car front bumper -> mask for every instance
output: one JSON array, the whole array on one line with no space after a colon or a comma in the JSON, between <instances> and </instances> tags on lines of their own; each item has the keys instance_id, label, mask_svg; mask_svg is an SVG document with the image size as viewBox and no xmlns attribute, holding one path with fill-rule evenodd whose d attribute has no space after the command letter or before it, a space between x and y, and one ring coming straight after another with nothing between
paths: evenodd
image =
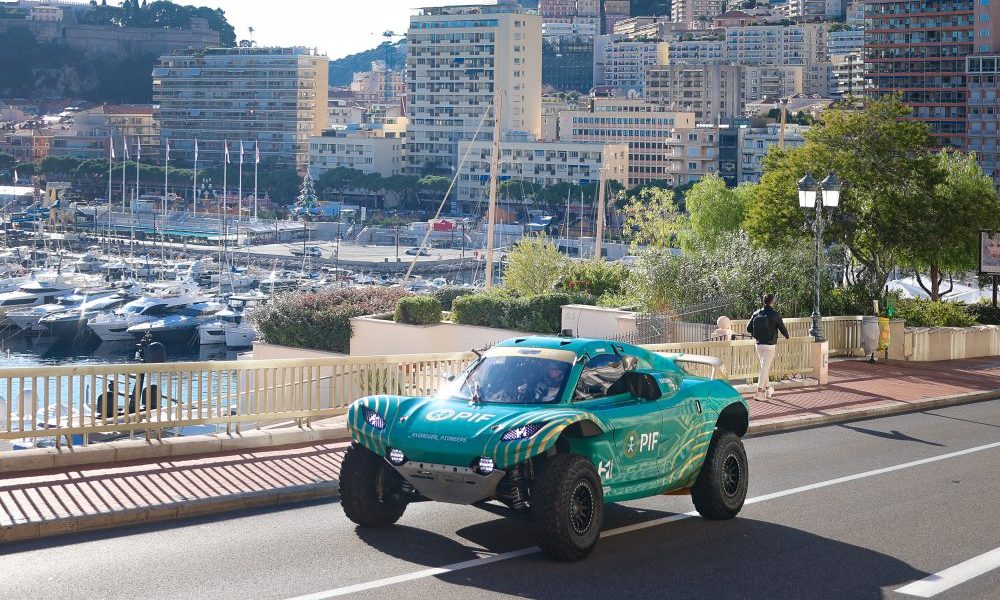
<instances>
[{"instance_id":1,"label":"car front bumper","mask_svg":"<svg viewBox=\"0 0 1000 600\"><path fill-rule=\"evenodd\" d=\"M467 467L410 461L398 466L394 466L397 472L420 494L432 500L458 504L470 504L495 497L498 484L505 477L505 471L495 470L488 475L482 475Z\"/></svg>"}]
</instances>

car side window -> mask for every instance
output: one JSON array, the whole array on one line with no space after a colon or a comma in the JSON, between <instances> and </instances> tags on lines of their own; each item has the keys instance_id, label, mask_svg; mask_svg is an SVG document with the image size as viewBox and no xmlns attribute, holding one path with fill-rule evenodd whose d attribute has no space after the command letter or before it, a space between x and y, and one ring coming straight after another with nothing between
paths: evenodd
<instances>
[{"instance_id":1,"label":"car side window","mask_svg":"<svg viewBox=\"0 0 1000 600\"><path fill-rule=\"evenodd\" d=\"M625 362L622 356L614 354L600 354L590 359L586 364L581 374L577 385L574 391L573 400L578 401L588 400L605 397L612 385L620 379L626 370Z\"/></svg>"}]
</instances>

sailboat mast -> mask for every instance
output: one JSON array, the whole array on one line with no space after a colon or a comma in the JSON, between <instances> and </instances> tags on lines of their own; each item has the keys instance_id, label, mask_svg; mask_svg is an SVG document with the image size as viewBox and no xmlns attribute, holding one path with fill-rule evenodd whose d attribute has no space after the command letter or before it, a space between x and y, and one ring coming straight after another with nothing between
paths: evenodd
<instances>
[{"instance_id":1,"label":"sailboat mast","mask_svg":"<svg viewBox=\"0 0 1000 600\"><path fill-rule=\"evenodd\" d=\"M598 204L596 230L595 245L595 259L602 259L605 213L605 193L606 183L605 179L606 171L603 167L599 172L599 177Z\"/></svg>"},{"instance_id":2,"label":"sailboat mast","mask_svg":"<svg viewBox=\"0 0 1000 600\"><path fill-rule=\"evenodd\" d=\"M494 100L494 122L491 167L487 228L487 243L485 273L485 286L487 290L492 287L493 273L496 219L496 201L498 182L498 170L501 123L502 93L499 87L496 88Z\"/></svg>"},{"instance_id":3,"label":"sailboat mast","mask_svg":"<svg viewBox=\"0 0 1000 600\"><path fill-rule=\"evenodd\" d=\"M112 221L112 168L114 160L114 145L113 136L109 136L109 156L108 160L109 164L108 177L108 231L107 235L108 245L108 252L111 253Z\"/></svg>"},{"instance_id":4,"label":"sailboat mast","mask_svg":"<svg viewBox=\"0 0 1000 600\"><path fill-rule=\"evenodd\" d=\"M161 250L161 260L165 263L165 236L163 228L167 217L168 176L170 152L169 140L167 138L165 148L164 177L164 192L162 200L162 214L160 224Z\"/></svg>"}]
</instances>

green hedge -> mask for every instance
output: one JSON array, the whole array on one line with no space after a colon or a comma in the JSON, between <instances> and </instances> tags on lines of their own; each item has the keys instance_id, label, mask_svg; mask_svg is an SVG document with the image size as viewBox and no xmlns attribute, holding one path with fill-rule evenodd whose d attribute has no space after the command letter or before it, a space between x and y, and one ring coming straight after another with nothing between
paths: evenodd
<instances>
[{"instance_id":1,"label":"green hedge","mask_svg":"<svg viewBox=\"0 0 1000 600\"><path fill-rule=\"evenodd\" d=\"M266 304L253 310L249 315L250 320L260 332L265 342L279 345L345 353L349 352L352 331L350 319L359 316L390 312L400 298L407 296L407 292L399 289L376 287L344 288L315 293L296 292L278 295Z\"/></svg>"},{"instance_id":2,"label":"green hedge","mask_svg":"<svg viewBox=\"0 0 1000 600\"><path fill-rule=\"evenodd\" d=\"M586 295L562 293L550 293L518 298L501 292L486 292L456 298L452 307L452 318L456 323L538 333L555 334L561 330L561 307L567 304L594 304L594 297Z\"/></svg>"},{"instance_id":3,"label":"green hedge","mask_svg":"<svg viewBox=\"0 0 1000 600\"><path fill-rule=\"evenodd\" d=\"M969 311L967 305L950 302L932 302L928 300L910 299L896 301L894 317L905 319L907 326L916 327L968 327L976 324L976 319Z\"/></svg>"},{"instance_id":4,"label":"green hedge","mask_svg":"<svg viewBox=\"0 0 1000 600\"><path fill-rule=\"evenodd\" d=\"M433 296L439 300L441 305L442 310L451 311L454 300L457 298L475 293L475 289L468 287L461 287L451 286L440 288L434 291Z\"/></svg>"},{"instance_id":5,"label":"green hedge","mask_svg":"<svg viewBox=\"0 0 1000 600\"><path fill-rule=\"evenodd\" d=\"M993 308L991 303L983 302L966 307L968 311L980 324L995 325L1000 325L1000 308Z\"/></svg>"},{"instance_id":6,"label":"green hedge","mask_svg":"<svg viewBox=\"0 0 1000 600\"><path fill-rule=\"evenodd\" d=\"M396 304L394 314L394 322L418 325L438 324L441 320L441 302L433 296L412 296L399 299Z\"/></svg>"}]
</instances>

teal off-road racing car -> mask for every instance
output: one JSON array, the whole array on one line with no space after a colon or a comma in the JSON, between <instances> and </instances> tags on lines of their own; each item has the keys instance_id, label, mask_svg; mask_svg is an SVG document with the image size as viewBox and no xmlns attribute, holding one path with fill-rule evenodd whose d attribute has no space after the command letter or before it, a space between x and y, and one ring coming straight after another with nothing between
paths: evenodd
<instances>
[{"instance_id":1,"label":"teal off-road racing car","mask_svg":"<svg viewBox=\"0 0 1000 600\"><path fill-rule=\"evenodd\" d=\"M731 519L742 509L748 487L748 462L741 438L749 428L748 406L737 391L725 381L712 377L719 362L709 357L660 354L620 342L560 337L528 337L508 340L491 348L432 397L370 396L353 402L348 414L348 426L353 442L343 461L340 481L342 505L347 516L361 526L387 526L399 520L409 502L428 500L465 504L500 503L513 511L530 513L536 524L538 544L549 557L577 561L592 552L602 527L604 504L662 494L690 492L697 512L709 519ZM688 370L713 371L705 376L691 375Z\"/></svg>"}]
</instances>

